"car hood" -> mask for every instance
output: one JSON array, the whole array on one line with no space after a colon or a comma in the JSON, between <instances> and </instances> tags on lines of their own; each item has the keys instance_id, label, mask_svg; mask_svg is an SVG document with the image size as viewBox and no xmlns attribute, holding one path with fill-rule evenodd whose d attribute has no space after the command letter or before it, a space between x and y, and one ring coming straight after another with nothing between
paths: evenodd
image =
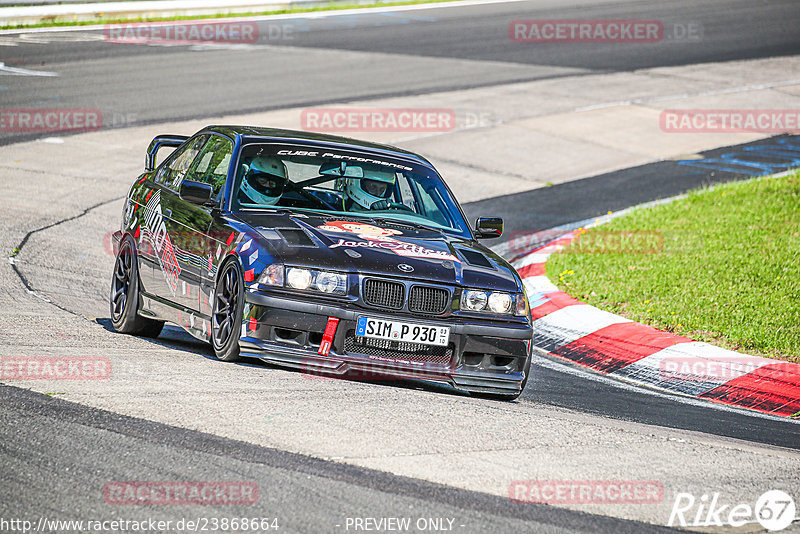
<instances>
[{"instance_id":1,"label":"car hood","mask_svg":"<svg viewBox=\"0 0 800 534\"><path fill-rule=\"evenodd\" d=\"M238 213L237 217L250 226L260 242L285 264L350 272L356 272L464 286L505 291L522 291L518 276L508 263L491 251L476 242L404 222L351 217L311 216L287 213Z\"/></svg>"}]
</instances>

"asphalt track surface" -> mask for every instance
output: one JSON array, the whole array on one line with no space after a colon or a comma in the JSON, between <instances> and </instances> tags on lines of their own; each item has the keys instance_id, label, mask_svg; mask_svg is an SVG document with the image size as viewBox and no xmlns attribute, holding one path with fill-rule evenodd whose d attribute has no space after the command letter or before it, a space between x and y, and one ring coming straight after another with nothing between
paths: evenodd
<instances>
[{"instance_id":1,"label":"asphalt track surface","mask_svg":"<svg viewBox=\"0 0 800 534\"><path fill-rule=\"evenodd\" d=\"M182 505L148 508L146 518L177 521L186 518L254 516L278 520L279 532L344 532L348 517L386 517L451 518L453 532L543 532L552 533L589 532L669 532L673 529L527 503L516 503L507 498L472 492L339 463L335 463L98 410L10 387L0 386L0 422L4 430L0 441L5 479L0 491L0 518L21 517L37 523L40 517L65 520L114 519L144 520L144 514L136 506L114 513L99 495L107 481L139 480L171 480L178 472L195 480L246 480L259 484L257 512L242 506L214 506Z\"/></svg>"},{"instance_id":2,"label":"asphalt track surface","mask_svg":"<svg viewBox=\"0 0 800 534\"><path fill-rule=\"evenodd\" d=\"M67 33L29 33L17 39L0 36L0 58L8 67L58 73L59 77L40 77L34 87L24 76L0 76L0 100L6 108L55 107L101 109L105 127L124 126L129 116L141 124L389 96L400 96L573 75L797 54L800 49L800 35L796 30L800 6L792 0L753 2L748 0L654 1L580 1L538 0L462 7L315 18L305 17L259 22L259 41L254 45L142 46L123 44L108 46L102 30ZM516 19L579 19L653 19L664 23L665 35L663 41L632 46L618 43L539 43L534 46L509 40L509 24ZM678 37L676 28L694 28L702 42ZM32 137L22 134L0 134L0 144ZM355 52L343 62L336 51Z\"/></svg>"},{"instance_id":3,"label":"asphalt track surface","mask_svg":"<svg viewBox=\"0 0 800 534\"><path fill-rule=\"evenodd\" d=\"M794 1L755 3L747 1L562 3L537 1L337 18L290 19L292 40L266 41L264 50L188 50L184 47L110 46L96 39L78 40L66 33L32 38L0 49L6 65L66 74L57 78L42 78L33 91L23 77L0 77L2 107L98 107L106 113L136 114L138 124L392 95L416 94L573 74L796 54L800 52L800 37L796 30L800 6ZM79 510L83 520L90 511L104 512L96 496L83 495L73 489L141 474L142 464L150 467L153 480L188 471L212 479L222 473L234 473L268 488L269 505L286 517L290 531L308 531L369 508L371 516L401 515L401 510L415 509L415 515L462 517L472 531L504 531L637 532L657 527L546 507L518 506L504 499L323 461L113 414L4 386L0 389L3 469L0 508L3 517L25 512ZM724 436L795 449L800 448L796 424L736 410L725 411L576 374L569 367L538 362L520 402L556 406L609 417ZM664 162L467 205L468 214L504 213L510 229L536 231L614 211L649 200L672 196L703 184L742 178L747 174L705 171ZM638 47L565 45L524 48L508 41L508 22L516 18L643 18L702 25L703 47L673 41ZM287 46L318 49L310 65L297 65ZM336 64L335 50L364 51L366 56L347 65ZM115 461L102 463L103 472L86 468L86 450ZM27 134L1 135L0 144L31 139ZM186 508L168 516L202 515L202 511ZM651 188L633 187L643 177L650 177ZM453 69L442 73L442 63L425 59L448 60ZM385 65L370 54L387 53ZM486 62L462 66L460 59ZM63 491L44 491L54 483ZM335 521L326 530L337 530Z\"/></svg>"}]
</instances>

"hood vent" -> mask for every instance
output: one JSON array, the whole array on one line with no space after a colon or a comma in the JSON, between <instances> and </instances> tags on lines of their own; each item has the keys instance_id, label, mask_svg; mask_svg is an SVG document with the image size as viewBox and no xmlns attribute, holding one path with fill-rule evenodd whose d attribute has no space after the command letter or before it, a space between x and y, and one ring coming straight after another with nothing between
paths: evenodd
<instances>
[{"instance_id":1,"label":"hood vent","mask_svg":"<svg viewBox=\"0 0 800 534\"><path fill-rule=\"evenodd\" d=\"M494 269L494 266L488 258L482 253L470 250L462 249L458 249L459 252L470 265L483 267L491 269Z\"/></svg>"},{"instance_id":2,"label":"hood vent","mask_svg":"<svg viewBox=\"0 0 800 534\"><path fill-rule=\"evenodd\" d=\"M307 247L315 247L315 243L310 238L306 232L301 229L295 228L282 228L276 230L290 246Z\"/></svg>"}]
</instances>

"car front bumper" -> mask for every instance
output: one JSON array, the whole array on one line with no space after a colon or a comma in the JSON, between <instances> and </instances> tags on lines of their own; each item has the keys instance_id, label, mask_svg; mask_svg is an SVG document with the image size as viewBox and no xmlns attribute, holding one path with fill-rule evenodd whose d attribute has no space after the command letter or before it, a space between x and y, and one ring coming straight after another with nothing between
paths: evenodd
<instances>
[{"instance_id":1,"label":"car front bumper","mask_svg":"<svg viewBox=\"0 0 800 534\"><path fill-rule=\"evenodd\" d=\"M300 369L312 375L327 374L377 380L388 378L432 381L446 383L460 390L477 393L511 395L520 393L529 365L532 330L529 324L494 322L488 319L480 321L459 317L439 318L401 315L353 307L324 304L248 290L240 346L242 355L256 357L268 362ZM450 345L438 348L369 340L355 336L356 321L362 315L391 320L450 327ZM327 356L318 353L329 318L338 318L339 322Z\"/></svg>"}]
</instances>

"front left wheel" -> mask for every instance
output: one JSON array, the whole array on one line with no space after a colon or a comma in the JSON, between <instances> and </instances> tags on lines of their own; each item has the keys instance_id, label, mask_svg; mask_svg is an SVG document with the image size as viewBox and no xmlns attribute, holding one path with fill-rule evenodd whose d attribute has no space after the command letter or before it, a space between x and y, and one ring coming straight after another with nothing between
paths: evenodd
<instances>
[{"instance_id":1,"label":"front left wheel","mask_svg":"<svg viewBox=\"0 0 800 534\"><path fill-rule=\"evenodd\" d=\"M139 315L139 281L138 264L134 244L130 236L122 239L115 263L111 286L110 301L110 310L112 326L117 332L148 337L158 337L164 325L164 321L157 321Z\"/></svg>"},{"instance_id":2,"label":"front left wheel","mask_svg":"<svg viewBox=\"0 0 800 534\"><path fill-rule=\"evenodd\" d=\"M216 357L222 361L231 362L240 360L239 340L243 315L244 301L244 283L241 268L236 260L230 260L223 267L218 277L214 295L212 314L212 343Z\"/></svg>"}]
</instances>

